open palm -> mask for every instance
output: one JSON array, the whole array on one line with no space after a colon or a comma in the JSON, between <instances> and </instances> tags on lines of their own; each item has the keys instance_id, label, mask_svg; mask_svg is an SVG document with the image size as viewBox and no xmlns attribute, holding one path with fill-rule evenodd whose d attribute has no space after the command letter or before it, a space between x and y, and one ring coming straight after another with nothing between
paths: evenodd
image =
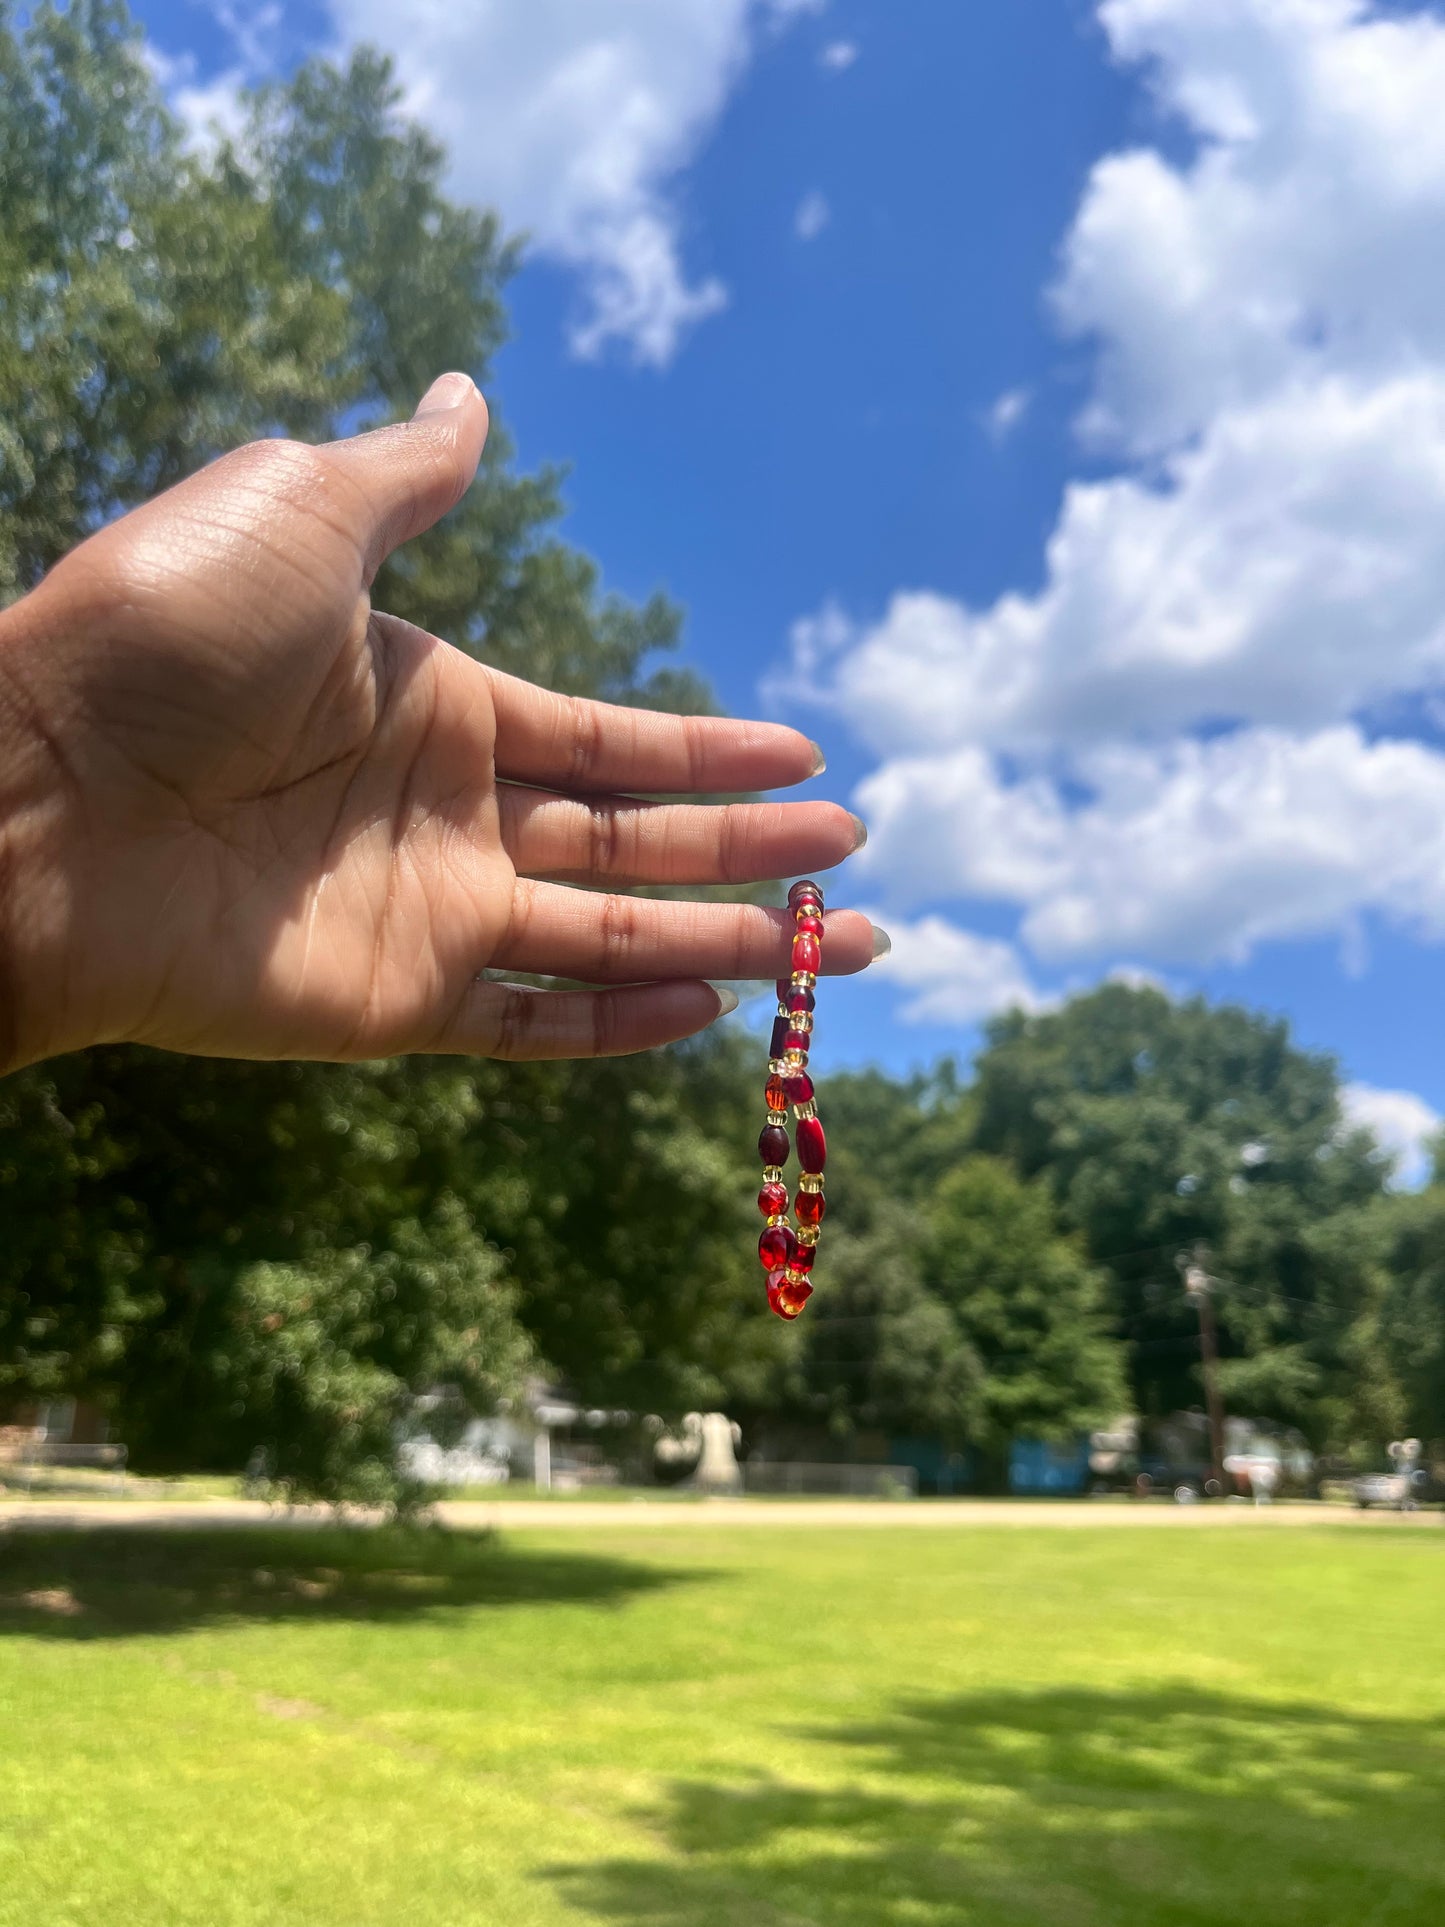
<instances>
[{"instance_id":1,"label":"open palm","mask_svg":"<svg viewBox=\"0 0 1445 1927\"><path fill-rule=\"evenodd\" d=\"M785 916L754 907L652 900L568 887L568 881L706 883L764 878L837 863L859 840L855 819L829 803L711 806L643 803L628 795L762 789L814 774L814 750L797 732L771 725L661 715L563 698L485 668L445 643L370 607L369 586L384 556L453 507L473 477L486 432L486 407L470 380L453 375L436 384L411 423L317 449L266 441L236 452L84 543L5 619L0 666L23 751L12 760L12 870L21 883L11 924L15 1062L110 1038L228 1056L351 1058L427 1049L526 1058L642 1049L701 1029L720 1009L707 977L772 977L787 966ZM860 969L873 955L868 922L847 914L829 920L829 968ZM485 970L555 975L611 988L542 994L484 978Z\"/></svg>"}]
</instances>

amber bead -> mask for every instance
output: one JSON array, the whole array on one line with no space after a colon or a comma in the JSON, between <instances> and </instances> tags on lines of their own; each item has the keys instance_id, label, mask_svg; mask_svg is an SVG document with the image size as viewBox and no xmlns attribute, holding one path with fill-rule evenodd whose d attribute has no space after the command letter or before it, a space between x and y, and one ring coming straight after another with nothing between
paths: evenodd
<instances>
[{"instance_id":1,"label":"amber bead","mask_svg":"<svg viewBox=\"0 0 1445 1927\"><path fill-rule=\"evenodd\" d=\"M826 1164L826 1138L821 1120L815 1116L798 1121L796 1129L796 1139L799 1164L803 1171L815 1174L823 1171Z\"/></svg>"},{"instance_id":2,"label":"amber bead","mask_svg":"<svg viewBox=\"0 0 1445 1927\"><path fill-rule=\"evenodd\" d=\"M761 1214L766 1218L780 1217L786 1214L788 1207L788 1191L786 1185L780 1182L764 1182L758 1194L758 1207Z\"/></svg>"},{"instance_id":3,"label":"amber bead","mask_svg":"<svg viewBox=\"0 0 1445 1927\"><path fill-rule=\"evenodd\" d=\"M789 1095L788 1090L782 1077L774 1075L768 1079L765 1088L765 1101L769 1111L779 1111L784 1109Z\"/></svg>"},{"instance_id":4,"label":"amber bead","mask_svg":"<svg viewBox=\"0 0 1445 1927\"><path fill-rule=\"evenodd\" d=\"M788 1133L784 1126L769 1124L763 1127L758 1142L758 1150L762 1163L766 1166L780 1166L786 1163L790 1149Z\"/></svg>"},{"instance_id":5,"label":"amber bead","mask_svg":"<svg viewBox=\"0 0 1445 1927\"><path fill-rule=\"evenodd\" d=\"M792 1052L798 1052L805 1057L810 1047L810 1035L806 1032L790 1030L786 1034L784 1042L785 1053Z\"/></svg>"},{"instance_id":6,"label":"amber bead","mask_svg":"<svg viewBox=\"0 0 1445 1927\"><path fill-rule=\"evenodd\" d=\"M768 1225L760 1235L758 1247L760 1260L765 1268L770 1271L793 1264L799 1248L793 1232L785 1225Z\"/></svg>"},{"instance_id":7,"label":"amber bead","mask_svg":"<svg viewBox=\"0 0 1445 1927\"><path fill-rule=\"evenodd\" d=\"M826 1200L821 1192L799 1190L794 1200L794 1209L800 1225L812 1227L820 1224L826 1212Z\"/></svg>"},{"instance_id":8,"label":"amber bead","mask_svg":"<svg viewBox=\"0 0 1445 1927\"><path fill-rule=\"evenodd\" d=\"M791 1321L799 1315L802 1305L789 1290L786 1275L780 1272L770 1278L767 1285L767 1296L770 1309L779 1317Z\"/></svg>"},{"instance_id":9,"label":"amber bead","mask_svg":"<svg viewBox=\"0 0 1445 1927\"><path fill-rule=\"evenodd\" d=\"M817 972L820 966L821 954L819 942L815 936L801 934L794 938L792 949L792 966L794 971L812 974Z\"/></svg>"},{"instance_id":10,"label":"amber bead","mask_svg":"<svg viewBox=\"0 0 1445 1927\"><path fill-rule=\"evenodd\" d=\"M795 1104L805 1104L814 1100L815 1090L811 1077L805 1072L790 1073L782 1082L787 1100Z\"/></svg>"},{"instance_id":11,"label":"amber bead","mask_svg":"<svg viewBox=\"0 0 1445 1927\"><path fill-rule=\"evenodd\" d=\"M789 1273L779 1289L778 1296L781 1305L786 1308L786 1314L795 1317L802 1311L813 1290L811 1283L804 1277Z\"/></svg>"},{"instance_id":12,"label":"amber bead","mask_svg":"<svg viewBox=\"0 0 1445 1927\"><path fill-rule=\"evenodd\" d=\"M787 1012L794 1016L811 1014L815 1010L816 998L811 990L794 990L790 988L784 1000Z\"/></svg>"}]
</instances>

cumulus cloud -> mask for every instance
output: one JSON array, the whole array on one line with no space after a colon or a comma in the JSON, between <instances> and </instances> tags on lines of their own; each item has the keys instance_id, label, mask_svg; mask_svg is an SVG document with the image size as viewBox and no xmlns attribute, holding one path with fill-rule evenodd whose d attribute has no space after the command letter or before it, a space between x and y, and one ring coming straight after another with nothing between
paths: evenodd
<instances>
[{"instance_id":1,"label":"cumulus cloud","mask_svg":"<svg viewBox=\"0 0 1445 1927\"><path fill-rule=\"evenodd\" d=\"M1383 1151L1395 1160L1394 1183L1400 1189L1415 1189L1429 1180L1433 1166L1432 1148L1445 1120L1415 1092L1382 1089L1363 1083L1346 1084L1341 1094L1347 1124L1369 1130Z\"/></svg>"},{"instance_id":2,"label":"cumulus cloud","mask_svg":"<svg viewBox=\"0 0 1445 1927\"><path fill-rule=\"evenodd\" d=\"M1119 473L1065 490L1039 588L977 607L923 585L904 586L867 622L831 604L793 627L793 664L881 760L858 794L874 832L864 860L903 911L951 897L1016 904L1022 944L1049 959L1129 953L1184 964L1245 957L1260 942L1330 932L1357 958L1363 917L1373 912L1430 939L1445 938L1445 765L1421 719L1440 714L1445 683L1445 356L1445 19L1356 0L1101 0L1099 14L1116 58L1136 65L1186 140L1105 156L1092 171L1065 243L1055 301L1062 325L1095 343L1097 372L1082 428L1122 457Z\"/></svg>"},{"instance_id":3,"label":"cumulus cloud","mask_svg":"<svg viewBox=\"0 0 1445 1927\"><path fill-rule=\"evenodd\" d=\"M332 0L331 13L343 42L378 44L393 53L409 107L445 141L451 157L454 191L476 202L500 207L509 223L528 232L538 248L581 272L587 303L572 332L573 347L588 358L619 342L642 363L669 361L687 330L725 305L725 290L716 276L690 277L682 262L682 222L674 182L715 124L749 52L750 0L531 0L522 8L503 0L474 0L469 6L437 7L428 0Z\"/></svg>"},{"instance_id":4,"label":"cumulus cloud","mask_svg":"<svg viewBox=\"0 0 1445 1927\"><path fill-rule=\"evenodd\" d=\"M865 780L858 795L871 840L855 861L893 901L906 904L936 895L941 875L958 895L1018 905L1023 939L1035 953L1051 960L1129 954L1169 962L1241 961L1259 942L1347 931L1363 911L1375 911L1416 935L1445 938L1445 757L1417 742L1369 741L1351 725L1303 736L1263 728L1155 747L1106 746L1079 761L1076 781L1088 791L1082 803L1045 777L1010 781L984 750L890 761Z\"/></svg>"},{"instance_id":5,"label":"cumulus cloud","mask_svg":"<svg viewBox=\"0 0 1445 1927\"><path fill-rule=\"evenodd\" d=\"M905 1021L969 1025L1005 1009L1017 1007L1031 1012L1043 1007L1045 1000L1034 986L1016 947L1004 941L980 936L937 916L926 916L916 921L890 920L891 954L874 966L875 972L900 985L907 993L900 1012Z\"/></svg>"},{"instance_id":6,"label":"cumulus cloud","mask_svg":"<svg viewBox=\"0 0 1445 1927\"><path fill-rule=\"evenodd\" d=\"M510 228L524 230L538 251L576 272L582 295L569 340L578 356L595 359L614 345L641 364L666 365L691 329L726 305L727 291L719 276L690 270L680 177L710 135L758 40L785 32L798 18L823 12L827 0L482 0L448 8L427 0L327 0L332 44L339 54L363 42L392 55L408 108L445 142L451 158L453 192L478 204L498 207ZM275 73L282 59L283 10L274 0L209 0L209 9L230 40L234 55L221 73L201 80L192 61L154 57L178 111L199 142L236 127L240 88Z\"/></svg>"}]
</instances>

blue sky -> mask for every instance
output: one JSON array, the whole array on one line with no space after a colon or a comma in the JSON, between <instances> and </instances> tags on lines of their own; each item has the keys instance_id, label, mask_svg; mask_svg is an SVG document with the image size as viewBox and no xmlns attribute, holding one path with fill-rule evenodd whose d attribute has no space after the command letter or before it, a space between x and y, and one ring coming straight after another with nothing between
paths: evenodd
<instances>
[{"instance_id":1,"label":"blue sky","mask_svg":"<svg viewBox=\"0 0 1445 1927\"><path fill-rule=\"evenodd\" d=\"M301 8L152 0L139 6L175 100L193 121L226 112L233 88L316 47L379 40L395 53L417 109L451 145L457 193L495 203L536 242L511 292L515 334L493 388L525 461L569 460L569 532L629 594L664 586L688 609L688 653L731 709L788 716L826 745L826 787L869 817L874 840L833 891L877 910L898 940L889 973L829 990L819 1034L821 1063L917 1064L974 1048L981 1018L1014 996L1036 1004L1121 969L1289 1014L1301 1041L1338 1052L1363 1117L1408 1146L1445 1110L1445 1039L1434 1020L1445 961L1445 251L1444 24L1430 8L1330 0L528 0L480 0L443 22L418 0L333 0Z\"/></svg>"}]
</instances>

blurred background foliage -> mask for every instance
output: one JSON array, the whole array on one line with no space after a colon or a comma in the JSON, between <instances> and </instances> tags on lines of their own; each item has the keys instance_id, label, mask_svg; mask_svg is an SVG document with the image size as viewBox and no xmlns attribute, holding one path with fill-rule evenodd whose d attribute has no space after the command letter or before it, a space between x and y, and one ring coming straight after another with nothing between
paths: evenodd
<instances>
[{"instance_id":1,"label":"blurred background foliage","mask_svg":"<svg viewBox=\"0 0 1445 1927\"><path fill-rule=\"evenodd\" d=\"M507 1066L426 1060L342 1067L216 1063L110 1048L25 1071L0 1084L0 1400L65 1393L105 1400L141 1464L235 1468L260 1444L293 1491L338 1498L395 1498L392 1429L416 1392L451 1385L467 1409L489 1411L534 1371L562 1378L582 1399L667 1415L720 1402L746 1418L824 1427L841 1444L864 1428L927 1436L999 1467L1010 1435L1062 1436L1128 1408L1155 1415L1199 1402L1196 1334L1174 1255L1201 1239L1214 1253L1227 1390L1239 1407L1288 1421L1331 1450L1445 1428L1445 1183L1401 1197L1369 1138L1343 1130L1336 1065L1293 1048L1280 1021L1115 983L1051 1012L995 1022L970 1082L950 1063L907 1081L869 1070L831 1078L823 1091L833 1153L824 1293L794 1330L765 1316L753 1251L760 1046L726 1030L670 1051L610 1063ZM404 117L386 61L363 52L342 70L317 62L253 96L245 134L204 154L185 149L119 0L78 0L65 11L0 7L0 602L22 594L85 533L240 441L274 433L321 439L405 415L438 370L461 366L483 383L506 329L505 282L517 256L495 221L448 200L438 146ZM595 564L559 538L559 475L519 473L496 407L479 481L459 510L385 566L376 601L496 665L559 689L686 712L710 707L707 687L667 660L681 617L662 597L638 608L602 593Z\"/></svg>"}]
</instances>

